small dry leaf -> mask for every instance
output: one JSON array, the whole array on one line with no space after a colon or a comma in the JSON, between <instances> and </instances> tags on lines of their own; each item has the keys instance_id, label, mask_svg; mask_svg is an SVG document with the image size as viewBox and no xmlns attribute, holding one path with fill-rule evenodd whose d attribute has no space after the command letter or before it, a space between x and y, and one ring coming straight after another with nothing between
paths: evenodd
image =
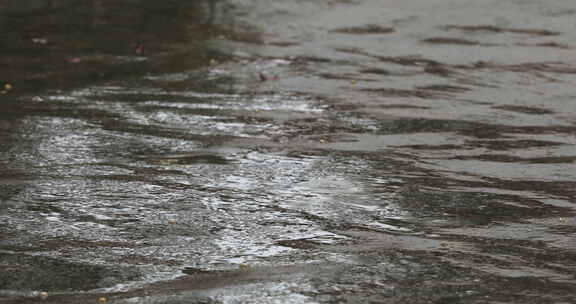
<instances>
[{"instance_id":1,"label":"small dry leaf","mask_svg":"<svg viewBox=\"0 0 576 304\"><path fill-rule=\"evenodd\" d=\"M145 53L145 49L144 45L139 43L140 44L137 44L134 48L134 50L135 54L139 55L143 55Z\"/></svg>"},{"instance_id":2,"label":"small dry leaf","mask_svg":"<svg viewBox=\"0 0 576 304\"><path fill-rule=\"evenodd\" d=\"M249 266L246 264L240 264L239 267L240 270L245 270L249 269Z\"/></svg>"},{"instance_id":3,"label":"small dry leaf","mask_svg":"<svg viewBox=\"0 0 576 304\"><path fill-rule=\"evenodd\" d=\"M103 303L108 301L109 300L105 297L100 297L99 299L98 297L98 302Z\"/></svg>"},{"instance_id":4,"label":"small dry leaf","mask_svg":"<svg viewBox=\"0 0 576 304\"><path fill-rule=\"evenodd\" d=\"M39 294L40 298L45 299L49 296L48 292L42 291L44 292L40 292Z\"/></svg>"}]
</instances>

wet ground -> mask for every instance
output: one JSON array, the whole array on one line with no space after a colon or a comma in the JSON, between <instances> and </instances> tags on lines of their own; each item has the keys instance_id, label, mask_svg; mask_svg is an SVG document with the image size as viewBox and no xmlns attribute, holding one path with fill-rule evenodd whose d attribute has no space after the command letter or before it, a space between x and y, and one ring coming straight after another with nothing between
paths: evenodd
<instances>
[{"instance_id":1,"label":"wet ground","mask_svg":"<svg viewBox=\"0 0 576 304\"><path fill-rule=\"evenodd\" d=\"M206 1L29 1L0 4L2 85L0 109L0 303L574 303L576 299L576 261L574 199L576 192L576 89L576 4L572 1L333 0L308 1L232 0Z\"/></svg>"}]
</instances>

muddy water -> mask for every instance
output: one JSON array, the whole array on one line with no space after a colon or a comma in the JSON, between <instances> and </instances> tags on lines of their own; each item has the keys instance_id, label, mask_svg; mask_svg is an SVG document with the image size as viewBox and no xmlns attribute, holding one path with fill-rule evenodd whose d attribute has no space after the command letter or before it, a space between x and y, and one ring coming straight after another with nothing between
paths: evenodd
<instances>
[{"instance_id":1,"label":"muddy water","mask_svg":"<svg viewBox=\"0 0 576 304\"><path fill-rule=\"evenodd\" d=\"M339 303L572 303L576 298L576 250L574 246L575 136L576 37L574 33L576 6L572 1L381 1L295 1L225 0L217 1L96 1L89 5L72 1L25 1L19 6L2 5L2 58L4 90L0 100L0 303Z\"/></svg>"}]
</instances>

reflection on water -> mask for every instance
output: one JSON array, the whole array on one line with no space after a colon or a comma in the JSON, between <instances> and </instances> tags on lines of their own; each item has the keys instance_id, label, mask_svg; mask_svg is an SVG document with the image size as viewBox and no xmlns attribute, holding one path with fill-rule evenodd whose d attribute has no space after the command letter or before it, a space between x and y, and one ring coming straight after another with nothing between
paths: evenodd
<instances>
[{"instance_id":1,"label":"reflection on water","mask_svg":"<svg viewBox=\"0 0 576 304\"><path fill-rule=\"evenodd\" d=\"M220 1L27 1L2 4L2 27L8 29L2 42L4 81L15 88L3 92L0 110L0 268L0 302L25 303L43 299L47 303L95 302L100 298L119 303L493 303L569 303L575 297L573 264L574 130L571 99L575 70L569 46L559 42L575 38L566 29L567 5L560 0L545 4L511 3L465 3L459 6L438 2L384 3L375 0L302 3L224 0ZM479 9L490 10L493 4L500 19L477 14Z\"/></svg>"}]
</instances>

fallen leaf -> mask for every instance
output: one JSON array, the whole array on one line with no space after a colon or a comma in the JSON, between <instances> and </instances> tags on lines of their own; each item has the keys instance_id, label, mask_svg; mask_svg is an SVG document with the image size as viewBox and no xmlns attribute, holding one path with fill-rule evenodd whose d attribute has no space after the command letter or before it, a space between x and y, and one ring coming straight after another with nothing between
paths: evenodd
<instances>
[{"instance_id":1,"label":"fallen leaf","mask_svg":"<svg viewBox=\"0 0 576 304\"><path fill-rule=\"evenodd\" d=\"M248 270L249 268L250 267L246 264L240 264L239 267L240 270Z\"/></svg>"},{"instance_id":2,"label":"fallen leaf","mask_svg":"<svg viewBox=\"0 0 576 304\"><path fill-rule=\"evenodd\" d=\"M145 48L143 44L139 43L138 45L137 43L134 49L134 52L138 55L143 55L145 52Z\"/></svg>"}]
</instances>

